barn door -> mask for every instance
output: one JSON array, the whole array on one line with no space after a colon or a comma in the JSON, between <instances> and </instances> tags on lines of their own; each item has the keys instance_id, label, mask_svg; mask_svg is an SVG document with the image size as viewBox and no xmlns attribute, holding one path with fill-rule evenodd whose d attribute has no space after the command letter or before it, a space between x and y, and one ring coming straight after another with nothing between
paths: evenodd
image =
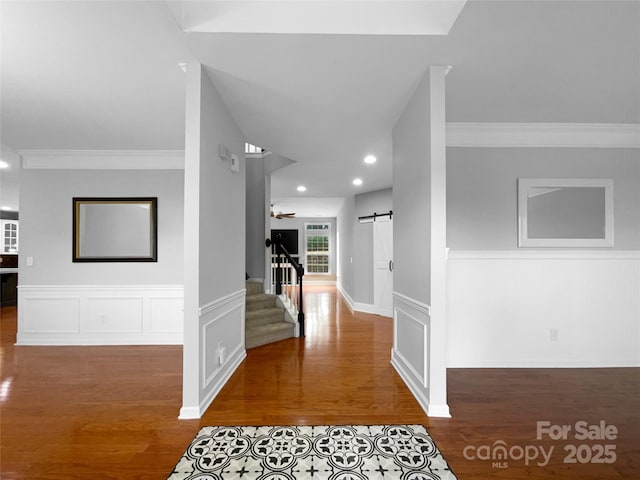
<instances>
[{"instance_id":1,"label":"barn door","mask_svg":"<svg viewBox=\"0 0 640 480\"><path fill-rule=\"evenodd\" d=\"M373 227L374 245L374 305L378 314L386 316L392 316L393 312L393 219L386 217L379 217L375 219Z\"/></svg>"}]
</instances>

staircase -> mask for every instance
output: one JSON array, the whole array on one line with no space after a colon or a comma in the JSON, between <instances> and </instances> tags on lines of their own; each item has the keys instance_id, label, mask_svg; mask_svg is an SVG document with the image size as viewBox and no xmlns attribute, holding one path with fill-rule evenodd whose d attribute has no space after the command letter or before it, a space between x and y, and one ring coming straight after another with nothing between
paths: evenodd
<instances>
[{"instance_id":1,"label":"staircase","mask_svg":"<svg viewBox=\"0 0 640 480\"><path fill-rule=\"evenodd\" d=\"M295 323L289 319L289 315L276 295L265 294L262 282L247 280L246 285L247 292L246 299L245 326L245 345L247 349L275 342L295 336Z\"/></svg>"}]
</instances>

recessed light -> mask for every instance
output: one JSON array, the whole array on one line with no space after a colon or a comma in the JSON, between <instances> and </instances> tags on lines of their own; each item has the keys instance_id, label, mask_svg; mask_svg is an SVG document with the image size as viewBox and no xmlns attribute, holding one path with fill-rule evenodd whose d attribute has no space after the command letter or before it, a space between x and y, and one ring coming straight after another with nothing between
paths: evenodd
<instances>
[{"instance_id":1,"label":"recessed light","mask_svg":"<svg viewBox=\"0 0 640 480\"><path fill-rule=\"evenodd\" d=\"M364 162L367 164L374 164L377 160L377 158L373 155L368 155L364 158Z\"/></svg>"},{"instance_id":2,"label":"recessed light","mask_svg":"<svg viewBox=\"0 0 640 480\"><path fill-rule=\"evenodd\" d=\"M362 185L363 182L362 179L358 178L356 178L352 181L353 185L358 186Z\"/></svg>"},{"instance_id":3,"label":"recessed light","mask_svg":"<svg viewBox=\"0 0 640 480\"><path fill-rule=\"evenodd\" d=\"M0 160L0 169L4 169L9 167L9 164L6 162Z\"/></svg>"},{"instance_id":4,"label":"recessed light","mask_svg":"<svg viewBox=\"0 0 640 480\"><path fill-rule=\"evenodd\" d=\"M297 187L297 191L300 192L305 192L307 190L305 186L301 185Z\"/></svg>"}]
</instances>

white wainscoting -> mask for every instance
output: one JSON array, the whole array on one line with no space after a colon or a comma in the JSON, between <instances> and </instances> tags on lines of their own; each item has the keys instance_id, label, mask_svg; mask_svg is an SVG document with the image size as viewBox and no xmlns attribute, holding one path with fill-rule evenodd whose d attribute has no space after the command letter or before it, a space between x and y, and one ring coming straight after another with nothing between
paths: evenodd
<instances>
[{"instance_id":1,"label":"white wainscoting","mask_svg":"<svg viewBox=\"0 0 640 480\"><path fill-rule=\"evenodd\" d=\"M447 347L447 367L476 367L640 367L640 251L625 252L608 250L537 251L524 249L516 251L488 252L450 252L448 264L447 306L448 316Z\"/></svg>"},{"instance_id":2,"label":"white wainscoting","mask_svg":"<svg viewBox=\"0 0 640 480\"><path fill-rule=\"evenodd\" d=\"M57 285L19 286L17 345L131 345L154 344L183 344L183 285L95 285L89 286Z\"/></svg>"},{"instance_id":3,"label":"white wainscoting","mask_svg":"<svg viewBox=\"0 0 640 480\"><path fill-rule=\"evenodd\" d=\"M245 343L245 306L246 290L244 289L233 293L201 307L199 313L200 337L202 344L200 360L201 364L201 385L202 390L199 417L203 414L237 368L246 356Z\"/></svg>"},{"instance_id":4,"label":"white wainscoting","mask_svg":"<svg viewBox=\"0 0 640 480\"><path fill-rule=\"evenodd\" d=\"M429 411L429 367L428 363L430 335L430 307L423 303L398 293L394 291L394 311L393 315L394 327L394 340L391 355L391 362L425 412Z\"/></svg>"}]
</instances>

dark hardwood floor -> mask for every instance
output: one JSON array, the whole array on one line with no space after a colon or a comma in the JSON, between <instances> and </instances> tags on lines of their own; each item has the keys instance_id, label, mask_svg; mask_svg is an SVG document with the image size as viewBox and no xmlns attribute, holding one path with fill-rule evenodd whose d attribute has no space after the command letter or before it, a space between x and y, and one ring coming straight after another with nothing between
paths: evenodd
<instances>
[{"instance_id":1,"label":"dark hardwood floor","mask_svg":"<svg viewBox=\"0 0 640 480\"><path fill-rule=\"evenodd\" d=\"M389 318L350 312L333 287L310 287L306 296L307 336L249 350L247 357L201 420L183 421L176 419L181 405L182 348L174 346L122 347L14 347L16 335L16 307L1 308L0 397L1 430L0 475L1 479L165 479L201 425L350 424L405 423L425 424L459 479L640 479L640 369L453 369L448 371L449 401L453 419L427 418L391 366L392 324ZM615 439L576 440L576 423L583 421L592 426L604 422L618 430ZM573 427L566 440L537 439L537 422ZM488 451L503 444L509 449L505 460L482 460ZM528 462L519 456L522 451L532 456L535 449L539 457ZM547 464L542 459L540 448L550 457ZM575 445L575 457L565 447ZM564 463L567 455L578 463Z\"/></svg>"}]
</instances>

